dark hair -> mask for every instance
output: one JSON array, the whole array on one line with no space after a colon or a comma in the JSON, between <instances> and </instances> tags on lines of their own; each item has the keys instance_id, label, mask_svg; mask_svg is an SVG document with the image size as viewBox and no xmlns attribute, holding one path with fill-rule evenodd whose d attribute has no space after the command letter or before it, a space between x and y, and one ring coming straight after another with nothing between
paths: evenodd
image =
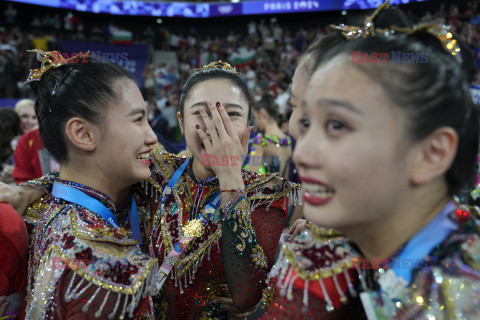
<instances>
[{"instance_id":1,"label":"dark hair","mask_svg":"<svg viewBox=\"0 0 480 320\"><path fill-rule=\"evenodd\" d=\"M415 142L423 139L440 127L447 126L455 129L459 137L458 149L453 163L446 173L446 178L450 195L466 191L473 187L476 180L476 161L479 139L479 128L477 112L469 90L469 83L458 61L449 53L440 47L427 44L415 37L402 34L391 36L385 36L381 35L350 41L333 49L324 56L325 62L340 55L346 60L351 62L353 50L369 54L381 52L390 53L386 63L352 63L351 65L381 85L389 99L404 111L407 121L407 133L410 141ZM420 59L417 63L398 63L392 62L392 52L400 52L412 54Z\"/></svg>"},{"instance_id":2,"label":"dark hair","mask_svg":"<svg viewBox=\"0 0 480 320\"><path fill-rule=\"evenodd\" d=\"M245 98L245 100L248 104L248 120L252 119L251 118L251 109L253 104L253 100L249 90L245 83L240 75L233 71L224 68L218 67L214 67L212 68L202 69L193 73L186 81L184 85L182 90L182 94L180 98L180 102L179 111L182 118L184 115L184 110L185 102L188 98L190 92L194 86L200 83L208 80L217 79L224 79L229 81L241 90Z\"/></svg>"},{"instance_id":3,"label":"dark hair","mask_svg":"<svg viewBox=\"0 0 480 320\"><path fill-rule=\"evenodd\" d=\"M40 134L46 148L53 157L60 163L67 161L67 146L65 132L65 124L73 117L79 117L96 124L102 123L105 117L108 105L121 99L121 91L115 86L117 81L123 79L133 80L131 74L117 64L111 63L92 63L90 59L81 59L79 63L72 63L48 70L42 77L40 81L34 81L29 84L37 96L35 110L39 122ZM34 55L31 62L30 69L39 67L40 63Z\"/></svg>"},{"instance_id":4,"label":"dark hair","mask_svg":"<svg viewBox=\"0 0 480 320\"><path fill-rule=\"evenodd\" d=\"M20 134L20 119L18 115L13 108L5 107L0 109L0 168L3 166L4 162L8 160L13 153L11 146L11 142L13 138Z\"/></svg>"},{"instance_id":5,"label":"dark hair","mask_svg":"<svg viewBox=\"0 0 480 320\"><path fill-rule=\"evenodd\" d=\"M348 41L339 30L332 30L332 32L314 41L300 58L300 63L306 59L311 58L313 61L312 67L307 70L307 80L311 77L313 73L323 61L323 58L326 52L337 45ZM413 23L404 12L397 8L392 7L387 9L381 10L373 20L374 27L383 29L393 26L401 28L409 28L413 27Z\"/></svg>"},{"instance_id":6,"label":"dark hair","mask_svg":"<svg viewBox=\"0 0 480 320\"><path fill-rule=\"evenodd\" d=\"M279 108L273 97L269 94L265 93L258 102L254 103L253 108L258 112L263 109L267 112L269 116L273 118L277 123L280 121L279 114Z\"/></svg>"}]
</instances>

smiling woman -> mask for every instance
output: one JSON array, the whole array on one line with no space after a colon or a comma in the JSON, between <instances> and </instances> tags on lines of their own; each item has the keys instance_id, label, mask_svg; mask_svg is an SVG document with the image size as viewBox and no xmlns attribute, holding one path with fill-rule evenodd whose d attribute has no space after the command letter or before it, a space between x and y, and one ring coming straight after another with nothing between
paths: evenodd
<instances>
[{"instance_id":1,"label":"smiling woman","mask_svg":"<svg viewBox=\"0 0 480 320\"><path fill-rule=\"evenodd\" d=\"M299 187L273 175L252 173L241 169L241 159L246 153L250 130L248 123L251 113L252 101L248 90L240 75L227 63L215 62L194 73L187 81L183 90L178 119L192 157L187 159L168 154L155 154L154 163L157 168L153 177L156 190L163 193L161 206L156 211L151 239L155 255L162 264L161 271L165 272L165 282L156 301L156 314L158 319L228 319L232 312L238 314L255 306L260 299L266 276L273 263L276 248L285 222L287 206L296 204L299 194ZM173 261L167 258L179 255L180 250L184 259Z\"/></svg>"},{"instance_id":2,"label":"smiling woman","mask_svg":"<svg viewBox=\"0 0 480 320\"><path fill-rule=\"evenodd\" d=\"M278 259L269 276L269 289L265 293L268 309L263 319L439 319L457 318L476 319L480 317L480 305L476 298L479 288L479 256L478 211L467 209L452 200L453 196L471 188L476 178L476 158L478 147L478 118L468 88L472 54L468 48L456 50L454 36L447 27L433 23L417 26L409 25L402 11L389 9L387 1L360 26L335 26L343 39L327 52L322 42L302 65L303 76L293 80L308 80L301 108L297 108L299 140L293 156L302 181L305 218L309 220L308 229L283 245ZM370 56L374 53L405 52L428 56L428 63L401 63L391 58L384 63L357 63L352 57L352 52L361 52Z\"/></svg>"},{"instance_id":3,"label":"smiling woman","mask_svg":"<svg viewBox=\"0 0 480 320\"><path fill-rule=\"evenodd\" d=\"M85 319L85 312L92 309L96 317L133 318L135 314L149 315L148 289L155 273L156 260L143 253L139 244L143 239L138 214L145 220L147 203L140 193L131 189L131 185L150 176L150 161L143 156L151 151L150 146L156 142L156 137L147 122L145 104L138 88L127 71L114 64L70 63L57 52L45 52L36 50L28 82L37 94L36 110L40 123L40 133L47 149L60 164L60 175L54 179L52 195L46 198L37 210L36 226L30 254L26 319ZM130 220L125 218L126 210L116 209L116 204L123 202L130 208Z\"/></svg>"},{"instance_id":4,"label":"smiling woman","mask_svg":"<svg viewBox=\"0 0 480 320\"><path fill-rule=\"evenodd\" d=\"M332 49L310 80L305 95L303 111L305 116L304 133L294 153L294 160L298 168L304 189L305 217L317 225L340 230L346 238L330 243L318 237L315 242L319 251L335 246L356 254L345 257L353 266L362 260L368 263L358 264L358 274L352 277L358 284L356 289L364 309L358 316L382 315L396 319L444 319L454 315L472 319L480 317L480 305L476 299L479 288L479 255L478 212L464 208L453 200L453 196L469 190L476 180L476 161L479 134L477 112L469 92L468 81L459 63L471 59L469 51L454 50L445 40L452 41L437 35L447 34L447 27L432 23L408 29L392 28L388 33L377 30L377 35L356 39ZM428 63L397 63L391 56L386 63L359 64L351 59L356 50L370 55L375 52L403 52L428 55Z\"/></svg>"}]
</instances>

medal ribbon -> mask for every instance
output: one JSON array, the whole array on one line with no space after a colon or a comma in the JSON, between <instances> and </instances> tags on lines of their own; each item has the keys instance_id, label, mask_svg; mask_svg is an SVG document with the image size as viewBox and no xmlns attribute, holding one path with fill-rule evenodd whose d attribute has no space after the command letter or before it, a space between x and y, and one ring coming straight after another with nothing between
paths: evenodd
<instances>
[{"instance_id":1,"label":"medal ribbon","mask_svg":"<svg viewBox=\"0 0 480 320\"><path fill-rule=\"evenodd\" d=\"M450 201L435 218L414 236L410 239L401 252L394 258L389 263L388 269L379 277L380 291L362 292L360 296L368 320L377 320L384 319L376 315L383 314L388 319L393 318L396 309L395 303L400 302L412 280L414 270L420 267L425 260L425 258L435 247L446 239L452 232L458 228L457 224L450 219L449 215L455 208L454 202Z\"/></svg>"},{"instance_id":2,"label":"medal ribbon","mask_svg":"<svg viewBox=\"0 0 480 320\"><path fill-rule=\"evenodd\" d=\"M115 217L109 209L98 200L71 186L65 185L58 182L54 182L52 192L53 196L81 206L99 215L109 224L114 228L121 228ZM133 194L131 200L130 214L129 214L132 233L135 240L137 240L140 246L142 243L142 239L140 229L137 206Z\"/></svg>"},{"instance_id":3,"label":"medal ribbon","mask_svg":"<svg viewBox=\"0 0 480 320\"><path fill-rule=\"evenodd\" d=\"M393 270L397 276L404 278L409 285L412 279L413 270L417 268L424 260L427 255L439 244L447 238L449 234L458 228L457 224L450 219L449 215L455 208L453 201L450 201L434 219L412 238L408 242L404 248L396 258L391 261L391 270Z\"/></svg>"},{"instance_id":4,"label":"medal ribbon","mask_svg":"<svg viewBox=\"0 0 480 320\"><path fill-rule=\"evenodd\" d=\"M192 236L185 238L184 235L180 235L179 240L174 245L172 249L165 258L160 268L156 286L157 290L160 290L168 275L171 271L174 265L179 262L179 257L185 250L187 244L196 236ZM220 205L221 199L221 195L219 190L208 203L203 211L199 213L197 220L190 221L201 223L201 227L206 224L207 221L212 219L213 215ZM188 165L190 159L187 159L174 173L162 193L162 203L159 211L159 215L161 214L174 186L178 181L181 176Z\"/></svg>"}]
</instances>

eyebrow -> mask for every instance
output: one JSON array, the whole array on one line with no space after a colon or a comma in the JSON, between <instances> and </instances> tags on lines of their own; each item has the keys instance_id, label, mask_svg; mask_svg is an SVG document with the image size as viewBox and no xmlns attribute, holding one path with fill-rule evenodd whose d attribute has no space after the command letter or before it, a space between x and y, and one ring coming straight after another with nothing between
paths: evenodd
<instances>
[{"instance_id":1,"label":"eyebrow","mask_svg":"<svg viewBox=\"0 0 480 320\"><path fill-rule=\"evenodd\" d=\"M133 115L140 114L145 115L146 113L145 109L140 107L138 108L137 108L131 111L127 114L127 116L131 116Z\"/></svg>"},{"instance_id":2,"label":"eyebrow","mask_svg":"<svg viewBox=\"0 0 480 320\"><path fill-rule=\"evenodd\" d=\"M346 101L337 100L333 99L320 99L316 102L317 106L326 105L342 108L348 110L361 116L363 116L363 114L360 110L350 103ZM306 107L305 106L305 101L303 101L302 104L302 108Z\"/></svg>"},{"instance_id":3,"label":"eyebrow","mask_svg":"<svg viewBox=\"0 0 480 320\"><path fill-rule=\"evenodd\" d=\"M225 106L223 107L228 108L238 108L243 110L245 108L241 106L241 105L233 103L227 103L223 105ZM207 106L207 102L205 101L201 101L203 102L198 102L194 104L190 107L191 109L195 107L203 107Z\"/></svg>"}]
</instances>

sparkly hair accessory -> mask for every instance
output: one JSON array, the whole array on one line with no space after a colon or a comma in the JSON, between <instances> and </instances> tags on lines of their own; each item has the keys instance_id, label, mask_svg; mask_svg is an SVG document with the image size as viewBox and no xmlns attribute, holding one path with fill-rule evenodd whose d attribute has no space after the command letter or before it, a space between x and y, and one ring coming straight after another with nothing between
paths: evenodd
<instances>
[{"instance_id":1,"label":"sparkly hair accessory","mask_svg":"<svg viewBox=\"0 0 480 320\"><path fill-rule=\"evenodd\" d=\"M460 47L457 40L454 37L451 31L452 27L443 24L438 22L431 22L417 25L412 28L402 28L391 26L390 29L380 30L375 30L378 32L383 32L387 34L404 33L408 35L413 34L420 31L426 32L436 37L441 43L445 50L451 54L461 63L462 61L462 56Z\"/></svg>"},{"instance_id":2,"label":"sparkly hair accessory","mask_svg":"<svg viewBox=\"0 0 480 320\"><path fill-rule=\"evenodd\" d=\"M201 71L211 69L218 68L231 71L237 74L237 75L244 76L244 75L238 72L235 67L232 67L229 63L221 61L218 61L212 62L207 65L206 65L199 69L194 69L194 71Z\"/></svg>"},{"instance_id":3,"label":"sparkly hair accessory","mask_svg":"<svg viewBox=\"0 0 480 320\"><path fill-rule=\"evenodd\" d=\"M27 79L23 84L27 84L34 81L40 81L41 77L51 68L57 68L68 63L73 63L74 60L80 58L84 58L89 56L89 52L84 53L80 53L67 59L66 59L57 51L45 51L37 49L27 50L27 52L31 52L36 53L36 58L41 64L40 68L35 69L31 69L27 78Z\"/></svg>"},{"instance_id":4,"label":"sparkly hair accessory","mask_svg":"<svg viewBox=\"0 0 480 320\"><path fill-rule=\"evenodd\" d=\"M387 36L399 33L410 34L421 31L429 33L437 38L442 43L443 47L461 63L462 59L461 50L456 39L454 39L450 26L447 26L437 22L426 23L420 24L411 28L404 28L393 26L393 25L385 29L375 29L373 22L373 19L383 10L388 9L390 5L389 0L388 0L379 6L373 14L365 19L362 27L352 26L348 26L343 24L337 25L330 25L331 28L341 31L343 36L348 40L352 40L377 34L384 34Z\"/></svg>"},{"instance_id":5,"label":"sparkly hair accessory","mask_svg":"<svg viewBox=\"0 0 480 320\"><path fill-rule=\"evenodd\" d=\"M344 37L348 40L356 39L362 37L366 37L370 35L374 35L375 31L374 27L373 20L379 13L381 11L389 8L390 4L390 0L388 0L379 6L371 16L365 18L363 26L360 27L356 26L348 26L343 24L337 25L330 25L331 28L341 31Z\"/></svg>"}]
</instances>

